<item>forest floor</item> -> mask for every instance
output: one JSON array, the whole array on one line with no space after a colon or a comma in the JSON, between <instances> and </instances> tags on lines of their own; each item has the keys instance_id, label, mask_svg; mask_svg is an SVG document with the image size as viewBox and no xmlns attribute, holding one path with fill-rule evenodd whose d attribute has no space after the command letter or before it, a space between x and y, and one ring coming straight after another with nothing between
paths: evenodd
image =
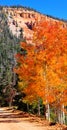
<instances>
[{"instance_id":1,"label":"forest floor","mask_svg":"<svg viewBox=\"0 0 67 130\"><path fill-rule=\"evenodd\" d=\"M51 126L50 127L50 123L42 118L40 118L32 114L30 114L17 110L10 109L6 107L7 108L0 108L0 130L67 130L66 126L63 126L58 124Z\"/></svg>"}]
</instances>

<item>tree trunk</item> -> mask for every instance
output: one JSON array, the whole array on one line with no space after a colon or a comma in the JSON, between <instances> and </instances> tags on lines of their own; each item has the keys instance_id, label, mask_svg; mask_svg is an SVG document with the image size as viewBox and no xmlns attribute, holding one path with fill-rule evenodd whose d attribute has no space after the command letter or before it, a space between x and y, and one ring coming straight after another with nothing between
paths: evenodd
<instances>
[{"instance_id":1,"label":"tree trunk","mask_svg":"<svg viewBox=\"0 0 67 130\"><path fill-rule=\"evenodd\" d=\"M64 105L62 105L61 116L61 124L65 124L65 116L64 109Z\"/></svg>"},{"instance_id":2,"label":"tree trunk","mask_svg":"<svg viewBox=\"0 0 67 130\"><path fill-rule=\"evenodd\" d=\"M29 112L29 104L27 102L27 112Z\"/></svg>"},{"instance_id":3,"label":"tree trunk","mask_svg":"<svg viewBox=\"0 0 67 130\"><path fill-rule=\"evenodd\" d=\"M40 112L40 99L38 99L38 115L39 117L41 113Z\"/></svg>"},{"instance_id":4,"label":"tree trunk","mask_svg":"<svg viewBox=\"0 0 67 130\"><path fill-rule=\"evenodd\" d=\"M46 104L46 118L49 122L50 120L50 108L49 104L50 103Z\"/></svg>"},{"instance_id":5,"label":"tree trunk","mask_svg":"<svg viewBox=\"0 0 67 130\"><path fill-rule=\"evenodd\" d=\"M65 124L65 116L64 109L64 105L62 105L62 109L61 107L58 111L58 122L61 124Z\"/></svg>"},{"instance_id":6,"label":"tree trunk","mask_svg":"<svg viewBox=\"0 0 67 130\"><path fill-rule=\"evenodd\" d=\"M13 99L12 97L9 101L9 107L13 106L12 105L12 99Z\"/></svg>"},{"instance_id":7,"label":"tree trunk","mask_svg":"<svg viewBox=\"0 0 67 130\"><path fill-rule=\"evenodd\" d=\"M58 119L58 123L62 124L61 123L61 113L60 108L57 112Z\"/></svg>"}]
</instances>

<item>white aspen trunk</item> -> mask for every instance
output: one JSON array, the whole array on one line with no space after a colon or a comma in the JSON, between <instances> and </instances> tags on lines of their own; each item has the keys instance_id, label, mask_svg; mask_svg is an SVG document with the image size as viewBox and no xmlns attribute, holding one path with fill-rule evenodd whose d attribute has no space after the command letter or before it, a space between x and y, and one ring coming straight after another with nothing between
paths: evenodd
<instances>
[{"instance_id":1,"label":"white aspen trunk","mask_svg":"<svg viewBox=\"0 0 67 130\"><path fill-rule=\"evenodd\" d=\"M60 124L63 124L63 112L61 110L60 117Z\"/></svg>"},{"instance_id":2,"label":"white aspen trunk","mask_svg":"<svg viewBox=\"0 0 67 130\"><path fill-rule=\"evenodd\" d=\"M64 104L62 105L61 116L61 124L65 124L65 117L64 108Z\"/></svg>"},{"instance_id":3,"label":"white aspen trunk","mask_svg":"<svg viewBox=\"0 0 67 130\"><path fill-rule=\"evenodd\" d=\"M62 124L61 123L61 112L59 108L58 113L58 123Z\"/></svg>"},{"instance_id":4,"label":"white aspen trunk","mask_svg":"<svg viewBox=\"0 0 67 130\"><path fill-rule=\"evenodd\" d=\"M45 89L46 93L45 98L46 96L46 110L45 115L47 120L50 121L50 106L48 101L47 100L47 95L49 95L49 86L48 88L49 85L47 77L47 64L45 67L44 77L46 81L46 88Z\"/></svg>"},{"instance_id":5,"label":"white aspen trunk","mask_svg":"<svg viewBox=\"0 0 67 130\"><path fill-rule=\"evenodd\" d=\"M46 105L46 118L49 122L50 120L50 107L49 103L47 104Z\"/></svg>"},{"instance_id":6,"label":"white aspen trunk","mask_svg":"<svg viewBox=\"0 0 67 130\"><path fill-rule=\"evenodd\" d=\"M64 109L61 110L60 108L58 111L58 122L61 124L65 124L65 114L63 110ZM65 108L64 107L64 105L62 105L62 108Z\"/></svg>"}]
</instances>

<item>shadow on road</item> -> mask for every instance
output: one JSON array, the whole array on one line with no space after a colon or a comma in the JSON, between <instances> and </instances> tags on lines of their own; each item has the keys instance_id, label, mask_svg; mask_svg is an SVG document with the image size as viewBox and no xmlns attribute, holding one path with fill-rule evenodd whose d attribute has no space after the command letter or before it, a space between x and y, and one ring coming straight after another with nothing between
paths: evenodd
<instances>
[{"instance_id":1,"label":"shadow on road","mask_svg":"<svg viewBox=\"0 0 67 130\"><path fill-rule=\"evenodd\" d=\"M0 120L0 123L19 123L19 121L17 120Z\"/></svg>"},{"instance_id":2,"label":"shadow on road","mask_svg":"<svg viewBox=\"0 0 67 130\"><path fill-rule=\"evenodd\" d=\"M11 109L10 111L9 109L7 110L5 109L4 111L1 107L0 109L0 123L19 123L20 122L22 118L30 116L26 113L24 112L22 112L17 110L17 112L15 109L15 111ZM20 119L20 120L19 121L19 119Z\"/></svg>"}]
</instances>

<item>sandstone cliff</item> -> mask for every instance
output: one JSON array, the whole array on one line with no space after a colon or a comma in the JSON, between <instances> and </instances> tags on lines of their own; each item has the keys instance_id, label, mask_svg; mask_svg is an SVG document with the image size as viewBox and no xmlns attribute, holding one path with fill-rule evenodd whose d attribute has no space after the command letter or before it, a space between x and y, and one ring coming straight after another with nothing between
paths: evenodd
<instances>
[{"instance_id":1,"label":"sandstone cliff","mask_svg":"<svg viewBox=\"0 0 67 130\"><path fill-rule=\"evenodd\" d=\"M16 35L18 37L23 34L23 36L28 42L32 42L31 41L33 34L33 30L32 30L34 23L35 25L37 20L40 21L44 18L46 21L54 22L57 21L57 22L60 20L54 19L45 15L43 15L37 12L30 10L29 10L22 8L9 8L5 7L7 8L3 8L7 15L8 20L8 24L11 31L12 31L13 35ZM67 26L66 23L63 22L64 26Z\"/></svg>"}]
</instances>

